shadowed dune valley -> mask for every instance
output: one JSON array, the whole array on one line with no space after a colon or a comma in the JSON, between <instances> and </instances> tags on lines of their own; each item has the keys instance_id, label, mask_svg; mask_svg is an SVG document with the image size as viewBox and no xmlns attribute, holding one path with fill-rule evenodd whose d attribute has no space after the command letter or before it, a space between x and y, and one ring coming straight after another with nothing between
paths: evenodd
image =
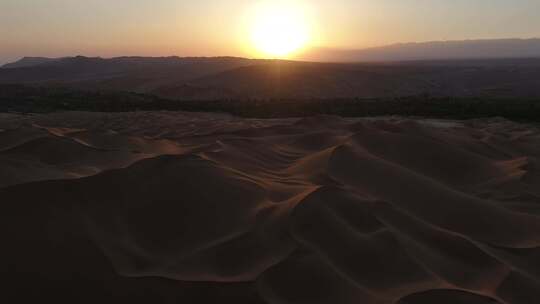
<instances>
[{"instance_id":1,"label":"shadowed dune valley","mask_svg":"<svg viewBox=\"0 0 540 304\"><path fill-rule=\"evenodd\" d=\"M0 0L0 289L0 304L68 303L73 304L540 304L540 24L538 0L419 1L199 0L110 1Z\"/></svg>"}]
</instances>

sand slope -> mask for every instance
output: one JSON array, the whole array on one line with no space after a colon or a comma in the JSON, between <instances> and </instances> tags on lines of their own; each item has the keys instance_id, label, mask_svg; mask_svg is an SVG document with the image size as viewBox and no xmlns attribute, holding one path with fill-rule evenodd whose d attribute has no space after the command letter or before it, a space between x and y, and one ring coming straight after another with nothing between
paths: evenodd
<instances>
[{"instance_id":1,"label":"sand slope","mask_svg":"<svg viewBox=\"0 0 540 304\"><path fill-rule=\"evenodd\" d=\"M540 301L540 174L537 168L540 155L540 132L536 127L497 119L460 122L415 120L397 118L355 119L322 116L299 119L263 120L234 118L226 115L170 112L107 114L73 112L29 116L7 115L0 116L0 181L2 250L0 254L2 274L8 281L2 296L13 303L42 299L80 303L255 303L492 304L530 304Z\"/></svg>"}]
</instances>

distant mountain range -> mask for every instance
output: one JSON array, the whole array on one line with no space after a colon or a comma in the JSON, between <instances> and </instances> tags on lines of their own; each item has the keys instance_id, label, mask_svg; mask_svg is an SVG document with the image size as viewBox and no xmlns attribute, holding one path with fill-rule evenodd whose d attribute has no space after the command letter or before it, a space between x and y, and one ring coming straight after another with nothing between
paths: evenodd
<instances>
[{"instance_id":1,"label":"distant mountain range","mask_svg":"<svg viewBox=\"0 0 540 304\"><path fill-rule=\"evenodd\" d=\"M5 69L14 68L19 68L36 66L42 64L55 61L60 59L41 57L25 57L15 62L6 64L1 67L2 68L7 68Z\"/></svg>"},{"instance_id":2,"label":"distant mountain range","mask_svg":"<svg viewBox=\"0 0 540 304\"><path fill-rule=\"evenodd\" d=\"M195 79L252 64L252 60L243 58L227 57L200 58L162 57L120 57L108 59L95 57L76 56L56 59L50 58L25 58L0 68L0 83L8 83L29 84L53 86L64 86L90 90L105 90L128 91L144 93L152 93L158 90L166 90L170 87L185 86L182 95L177 97L187 97L183 94L194 95L201 98L209 98L213 97L211 88L199 88L187 85ZM223 94L218 94L215 98L220 98Z\"/></svg>"},{"instance_id":3,"label":"distant mountain range","mask_svg":"<svg viewBox=\"0 0 540 304\"><path fill-rule=\"evenodd\" d=\"M121 57L108 59L82 56L62 58L25 58L0 68L0 84L22 84L44 86L56 86L99 91L121 91L143 93L174 99L195 100L226 99L264 99L281 98L304 99L359 98L387 98L422 95L441 97L540 97L540 58L534 58L534 51L520 53L526 58L486 59L465 59L409 61L415 53L413 49L441 50L439 54L450 54L449 48L456 50L455 57L464 56L465 52L458 46L463 44L456 43L401 45L379 50L380 56L391 54L395 55L398 49L402 50L402 62L328 63L273 60L258 60L232 57L196 58L166 57ZM470 42L475 45L495 45L496 41ZM426 58L432 53L426 51L417 54ZM499 48L496 54L504 54L509 49ZM359 58L357 53L348 53L352 58ZM494 57L495 49L485 56ZM528 44L540 43L532 39ZM371 53L374 57L377 52L372 49Z\"/></svg>"},{"instance_id":4,"label":"distant mountain range","mask_svg":"<svg viewBox=\"0 0 540 304\"><path fill-rule=\"evenodd\" d=\"M372 48L357 50L317 49L307 53L305 56L309 60L320 61L358 62L375 61L392 61L425 60L464 59L486 59L509 58L536 58L540 57L540 39L537 38L533 39L506 39L484 40L439 41L416 43L404 43Z\"/></svg>"}]
</instances>

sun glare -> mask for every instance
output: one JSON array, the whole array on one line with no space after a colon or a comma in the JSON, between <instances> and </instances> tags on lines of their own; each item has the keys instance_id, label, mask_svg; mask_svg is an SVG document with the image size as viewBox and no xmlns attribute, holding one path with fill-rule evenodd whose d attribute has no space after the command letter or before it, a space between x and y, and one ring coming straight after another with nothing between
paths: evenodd
<instances>
[{"instance_id":1,"label":"sun glare","mask_svg":"<svg viewBox=\"0 0 540 304\"><path fill-rule=\"evenodd\" d=\"M252 16L251 29L251 41L253 46L260 55L269 57L280 58L288 57L306 47L309 41L310 35L310 28L305 11L301 5L283 2L274 2L270 3L262 3L257 6Z\"/></svg>"}]
</instances>

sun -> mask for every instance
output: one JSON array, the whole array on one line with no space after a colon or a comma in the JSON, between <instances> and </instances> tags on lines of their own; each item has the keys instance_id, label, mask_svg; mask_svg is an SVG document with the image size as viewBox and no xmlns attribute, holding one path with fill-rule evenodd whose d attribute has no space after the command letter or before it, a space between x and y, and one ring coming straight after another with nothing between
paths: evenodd
<instances>
[{"instance_id":1,"label":"sun","mask_svg":"<svg viewBox=\"0 0 540 304\"><path fill-rule=\"evenodd\" d=\"M310 27L305 12L301 6L286 2L274 2L270 3L260 3L253 12L251 26L251 42L253 46L259 54L267 57L282 58L288 57L306 47L310 38Z\"/></svg>"}]
</instances>

